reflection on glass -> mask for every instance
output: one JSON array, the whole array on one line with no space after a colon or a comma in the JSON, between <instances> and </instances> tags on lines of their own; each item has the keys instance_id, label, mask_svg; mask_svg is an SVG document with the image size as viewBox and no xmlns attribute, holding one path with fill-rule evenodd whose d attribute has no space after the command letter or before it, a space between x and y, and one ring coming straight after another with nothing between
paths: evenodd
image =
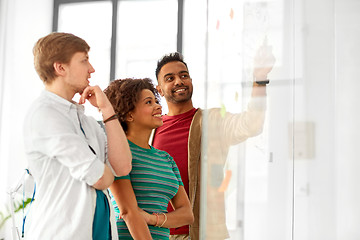
<instances>
[{"instance_id":1,"label":"reflection on glass","mask_svg":"<svg viewBox=\"0 0 360 240\"><path fill-rule=\"evenodd\" d=\"M203 239L225 239L227 234L228 239L284 239L291 231L291 223L283 219L291 219L292 191L292 179L289 170L292 165L291 161L282 162L278 168L269 169L270 144L269 139L269 116L271 108L267 109L265 121L261 134L242 140L234 139L233 135L239 134L243 129L239 126L233 128L233 133L226 133L226 128L221 125L221 121L226 122L225 112L238 113L249 110L248 103L252 101L251 96L255 54L262 45L273 45L273 53L276 57L276 67L282 63L281 53L283 39L282 18L282 3L274 1L233 1L209 0L208 5L208 48L206 93L206 103L208 107L218 107L225 117L213 124L211 109L206 123L207 127L203 136L202 143L206 145L202 152L205 169L202 173L202 234ZM271 191L275 182L280 182L284 190L280 194L276 191ZM245 123L247 127L261 120L261 116ZM213 150L222 148L221 154L215 155ZM283 229L280 235L275 232L279 227ZM221 226L224 216L225 211L225 226ZM272 83L277 82L270 73ZM221 139L220 144L212 139ZM219 211L223 206L225 201L225 209ZM219 193L223 193L222 200ZM227 134L225 137L221 131Z\"/></svg>"}]
</instances>

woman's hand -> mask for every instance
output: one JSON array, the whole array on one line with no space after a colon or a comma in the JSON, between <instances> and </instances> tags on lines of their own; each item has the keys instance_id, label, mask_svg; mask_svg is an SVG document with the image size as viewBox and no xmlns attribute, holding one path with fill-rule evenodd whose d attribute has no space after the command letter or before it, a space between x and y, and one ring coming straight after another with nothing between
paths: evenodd
<instances>
[{"instance_id":1,"label":"woman's hand","mask_svg":"<svg viewBox=\"0 0 360 240\"><path fill-rule=\"evenodd\" d=\"M154 218L156 218L156 216L154 215L152 215L143 210L144 209L138 208L139 211L141 215L145 220L148 225L155 225L156 223L156 219L154 222Z\"/></svg>"}]
</instances>

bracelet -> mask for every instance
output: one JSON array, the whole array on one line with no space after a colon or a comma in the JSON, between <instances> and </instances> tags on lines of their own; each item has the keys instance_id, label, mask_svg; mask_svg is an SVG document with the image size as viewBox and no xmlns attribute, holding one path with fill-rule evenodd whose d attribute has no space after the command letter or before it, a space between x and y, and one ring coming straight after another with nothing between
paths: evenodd
<instances>
[{"instance_id":1,"label":"bracelet","mask_svg":"<svg viewBox=\"0 0 360 240\"><path fill-rule=\"evenodd\" d=\"M269 83L269 79L265 79L267 80L255 80L255 83L259 85L265 85Z\"/></svg>"},{"instance_id":2,"label":"bracelet","mask_svg":"<svg viewBox=\"0 0 360 240\"><path fill-rule=\"evenodd\" d=\"M158 213L153 213L153 215L156 215L156 220L157 218L156 223L154 226L156 227L158 225L159 217Z\"/></svg>"},{"instance_id":3,"label":"bracelet","mask_svg":"<svg viewBox=\"0 0 360 240\"><path fill-rule=\"evenodd\" d=\"M118 118L118 116L116 113L114 114L102 122L105 124L107 122Z\"/></svg>"},{"instance_id":4,"label":"bracelet","mask_svg":"<svg viewBox=\"0 0 360 240\"><path fill-rule=\"evenodd\" d=\"M167 217L165 213L161 213L164 215L165 219L164 222L158 227L160 228L164 225L167 220Z\"/></svg>"}]
</instances>

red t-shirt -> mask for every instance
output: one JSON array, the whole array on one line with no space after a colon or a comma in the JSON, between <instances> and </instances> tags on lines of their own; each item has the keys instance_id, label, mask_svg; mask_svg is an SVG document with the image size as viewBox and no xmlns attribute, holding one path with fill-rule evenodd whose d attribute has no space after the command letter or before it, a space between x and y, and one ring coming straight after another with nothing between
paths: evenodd
<instances>
[{"instance_id":1,"label":"red t-shirt","mask_svg":"<svg viewBox=\"0 0 360 240\"><path fill-rule=\"evenodd\" d=\"M174 159L179 169L186 193L189 194L188 161L188 142L189 130L193 117L197 110L198 109L193 108L193 109L185 113L174 116L163 115L163 125L156 129L153 142L153 146L158 149L168 152ZM173 235L185 234L189 234L189 226L187 225L182 227L170 229L170 234ZM170 203L168 207L168 212L174 211Z\"/></svg>"}]
</instances>

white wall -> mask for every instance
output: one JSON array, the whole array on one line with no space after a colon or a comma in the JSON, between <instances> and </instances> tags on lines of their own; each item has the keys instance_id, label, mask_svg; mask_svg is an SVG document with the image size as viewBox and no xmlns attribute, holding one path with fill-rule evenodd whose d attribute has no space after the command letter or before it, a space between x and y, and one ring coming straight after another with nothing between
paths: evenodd
<instances>
[{"instance_id":1,"label":"white wall","mask_svg":"<svg viewBox=\"0 0 360 240\"><path fill-rule=\"evenodd\" d=\"M360 129L359 125L360 121L359 95L360 83L357 76L360 76L360 61L358 53L360 53L360 2L356 0L351 0L345 1L337 0L335 6L336 21L335 26L335 33L336 39L335 43L336 53L336 82L335 86L336 104L336 116L335 121L336 125L335 140L336 147L335 157L336 155L335 169L337 170L335 175L337 192L336 197L336 226L338 239L347 239L351 240L360 239L360 232L359 228L360 222L360 192L358 184L360 180L359 142L360 134Z\"/></svg>"},{"instance_id":2,"label":"white wall","mask_svg":"<svg viewBox=\"0 0 360 240\"><path fill-rule=\"evenodd\" d=\"M360 191L356 185L360 180L359 172L360 168L357 151L359 135L359 111L355 104L358 100L358 90L360 85L357 79L360 61L357 56L359 49L358 43L360 39L359 23L360 19L360 2L352 0L341 1L337 0L333 1L321 0L314 1L306 0L303 4L304 66L304 90L300 99L295 106L295 115L299 106L303 104L306 108L304 112L294 119L303 119L314 123L314 157L307 159L295 159L295 207L294 217L295 219L294 232L295 239L335 239L348 240L359 239L360 210L358 206Z\"/></svg>"},{"instance_id":3,"label":"white wall","mask_svg":"<svg viewBox=\"0 0 360 240\"><path fill-rule=\"evenodd\" d=\"M32 100L37 96L43 87L42 83L35 71L33 65L32 47L39 38L51 32L52 24L52 1L44 0L25 1L21 0L1 0L0 11L1 9L0 61L0 118L0 184L0 208L7 200L6 190L18 181L21 176L26 165L23 148L22 129L25 114Z\"/></svg>"},{"instance_id":4,"label":"white wall","mask_svg":"<svg viewBox=\"0 0 360 240\"><path fill-rule=\"evenodd\" d=\"M314 128L312 133L314 137L314 150L312 157L306 158L295 159L295 181L296 189L305 189L302 194L296 191L295 200L295 210L294 214L295 224L294 233L295 239L337 239L336 234L336 211L334 207L336 203L335 199L336 193L336 177L335 165L336 159L334 154L336 147L334 139L335 133L335 107L336 97L334 93L335 81L335 18L334 1L321 0L313 1L304 0L302 4L303 9L302 16L302 28L304 56L303 61L303 92L294 92L300 95L300 99L295 106L295 112L297 112L297 107L303 105L305 110L295 118L295 121L304 121L311 122ZM307 146L312 147L310 142Z\"/></svg>"}]
</instances>

